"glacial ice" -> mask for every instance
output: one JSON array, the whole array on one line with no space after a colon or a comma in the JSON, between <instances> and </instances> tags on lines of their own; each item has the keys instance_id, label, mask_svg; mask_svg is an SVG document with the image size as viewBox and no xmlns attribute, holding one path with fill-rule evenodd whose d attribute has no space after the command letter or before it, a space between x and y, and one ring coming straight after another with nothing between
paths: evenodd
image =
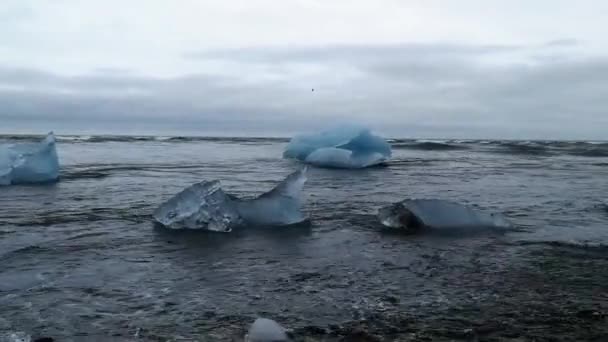
<instances>
[{"instance_id":1,"label":"glacial ice","mask_svg":"<svg viewBox=\"0 0 608 342\"><path fill-rule=\"evenodd\" d=\"M221 189L221 185L219 181L204 181L192 185L182 191L157 208L153 214L153 216L159 223L168 228L175 229L197 229L202 228L213 231L224 232L230 232L234 226L239 224L240 217L236 210L235 206L229 196Z\"/></svg>"},{"instance_id":2,"label":"glacial ice","mask_svg":"<svg viewBox=\"0 0 608 342\"><path fill-rule=\"evenodd\" d=\"M25 143L0 146L0 185L5 185L31 183L44 183L56 181L59 177L59 162L56 147L56 141L52 131L39 143Z\"/></svg>"},{"instance_id":3,"label":"glacial ice","mask_svg":"<svg viewBox=\"0 0 608 342\"><path fill-rule=\"evenodd\" d=\"M378 213L378 218L383 225L392 228L398 228L410 231L415 231L426 228L435 229L460 229L465 230L491 228L509 228L511 225L506 218L501 215L484 211L454 202L437 199L410 199L381 208Z\"/></svg>"},{"instance_id":4,"label":"glacial ice","mask_svg":"<svg viewBox=\"0 0 608 342\"><path fill-rule=\"evenodd\" d=\"M245 200L235 199L236 208L241 217L247 224L256 225L292 225L306 220L305 216L300 210L302 202L301 193L306 180L306 167L291 174L273 189L252 200Z\"/></svg>"},{"instance_id":5,"label":"glacial ice","mask_svg":"<svg viewBox=\"0 0 608 342\"><path fill-rule=\"evenodd\" d=\"M284 158L294 158L316 166L335 168L364 168L382 163L391 158L391 147L384 139L371 133L370 129L355 125L347 125L345 126L326 130L319 133L307 135L301 135L293 137L286 148L283 154Z\"/></svg>"},{"instance_id":6,"label":"glacial ice","mask_svg":"<svg viewBox=\"0 0 608 342\"><path fill-rule=\"evenodd\" d=\"M257 318L250 328L245 338L245 342L285 342L289 341L288 337L283 327L273 320L264 318Z\"/></svg>"},{"instance_id":7,"label":"glacial ice","mask_svg":"<svg viewBox=\"0 0 608 342\"><path fill-rule=\"evenodd\" d=\"M278 226L296 224L307 219L301 211L301 194L306 178L306 167L291 174L270 191L261 195L254 199L242 199L224 192L219 181L203 182L193 184L158 207L153 214L154 219L163 226L172 229L201 229L220 232L230 232L233 228L243 225L261 225Z\"/></svg>"}]
</instances>

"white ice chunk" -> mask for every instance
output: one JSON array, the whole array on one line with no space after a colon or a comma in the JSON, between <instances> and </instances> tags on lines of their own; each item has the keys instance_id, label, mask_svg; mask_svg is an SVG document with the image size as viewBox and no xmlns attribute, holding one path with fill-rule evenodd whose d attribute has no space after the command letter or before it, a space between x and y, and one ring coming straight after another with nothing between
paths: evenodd
<instances>
[{"instance_id":1,"label":"white ice chunk","mask_svg":"<svg viewBox=\"0 0 608 342\"><path fill-rule=\"evenodd\" d=\"M289 225L299 223L306 220L305 215L301 212L302 192L303 187L306 181L306 167L291 174L273 189L252 200L236 200L237 210L245 222L252 225Z\"/></svg>"},{"instance_id":2,"label":"white ice chunk","mask_svg":"<svg viewBox=\"0 0 608 342\"><path fill-rule=\"evenodd\" d=\"M46 183L58 180L59 176L59 162L56 147L56 142L52 131L46 138L39 143L25 143L0 146L0 185L4 185L28 183Z\"/></svg>"},{"instance_id":3,"label":"white ice chunk","mask_svg":"<svg viewBox=\"0 0 608 342\"><path fill-rule=\"evenodd\" d=\"M222 232L229 232L235 227L242 225L266 225L273 226L290 225L304 221L306 217L301 211L301 192L306 179L305 168L291 174L272 190L254 199L248 200L240 199L223 191L219 181L201 182L190 186L161 205L153 214L154 219L163 226L173 229L203 229Z\"/></svg>"},{"instance_id":4,"label":"white ice chunk","mask_svg":"<svg viewBox=\"0 0 608 342\"><path fill-rule=\"evenodd\" d=\"M378 215L380 222L387 227L395 228L399 228L412 231L428 228L433 229L461 229L498 228L507 228L511 226L507 219L501 215L487 212L461 204L439 199L410 199L387 206L380 209Z\"/></svg>"},{"instance_id":5,"label":"white ice chunk","mask_svg":"<svg viewBox=\"0 0 608 342\"><path fill-rule=\"evenodd\" d=\"M364 168L382 163L391 158L391 147L383 138L373 135L368 128L355 125L344 125L346 126L331 129L315 134L294 136L291 140L283 154L284 158L294 158L317 166L339 168Z\"/></svg>"},{"instance_id":6,"label":"white ice chunk","mask_svg":"<svg viewBox=\"0 0 608 342\"><path fill-rule=\"evenodd\" d=\"M245 342L285 342L289 341L289 340L284 328L279 325L278 323L273 320L268 319L264 318L258 318L252 325L249 330L245 338Z\"/></svg>"},{"instance_id":7,"label":"white ice chunk","mask_svg":"<svg viewBox=\"0 0 608 342\"><path fill-rule=\"evenodd\" d=\"M221 189L221 185L219 181L214 181L208 182L204 181L192 185L173 197L156 209L153 215L156 221L168 228L175 229L203 229L221 232L230 232L234 226L238 225L240 218L232 201L226 193Z\"/></svg>"}]
</instances>

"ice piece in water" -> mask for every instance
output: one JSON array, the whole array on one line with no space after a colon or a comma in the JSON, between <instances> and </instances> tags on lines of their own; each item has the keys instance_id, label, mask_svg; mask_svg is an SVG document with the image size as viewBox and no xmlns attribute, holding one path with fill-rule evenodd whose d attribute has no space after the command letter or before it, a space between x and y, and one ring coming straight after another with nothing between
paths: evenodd
<instances>
[{"instance_id":1,"label":"ice piece in water","mask_svg":"<svg viewBox=\"0 0 608 342\"><path fill-rule=\"evenodd\" d=\"M250 328L245 338L245 342L285 342L289 341L289 340L284 328L279 325L278 323L273 320L264 318L257 318Z\"/></svg>"},{"instance_id":2,"label":"ice piece in water","mask_svg":"<svg viewBox=\"0 0 608 342\"><path fill-rule=\"evenodd\" d=\"M302 190L306 180L306 167L291 174L273 189L252 200L235 200L237 210L240 215L247 224L256 225L289 225L299 223L306 220L305 215L301 212Z\"/></svg>"},{"instance_id":3,"label":"ice piece in water","mask_svg":"<svg viewBox=\"0 0 608 342\"><path fill-rule=\"evenodd\" d=\"M383 225L392 228L398 228L413 232L424 229L456 229L465 230L491 228L509 228L511 225L506 218L499 214L490 213L461 204L439 199L410 199L381 208L378 213L378 218Z\"/></svg>"},{"instance_id":4,"label":"ice piece in water","mask_svg":"<svg viewBox=\"0 0 608 342\"><path fill-rule=\"evenodd\" d=\"M12 332L14 333L1 334L0 337L0 342L31 342L31 336L24 332Z\"/></svg>"},{"instance_id":5,"label":"ice piece in water","mask_svg":"<svg viewBox=\"0 0 608 342\"><path fill-rule=\"evenodd\" d=\"M296 224L307 219L301 211L301 192L306 179L306 167L291 174L272 190L254 199L246 200L224 192L219 181L197 183L187 188L170 199L154 211L153 217L159 223L168 228L175 229L203 229L221 232L229 232L234 228L241 225L270 225L275 226Z\"/></svg>"},{"instance_id":6,"label":"ice piece in water","mask_svg":"<svg viewBox=\"0 0 608 342\"><path fill-rule=\"evenodd\" d=\"M13 162L13 158L8 148L0 147L0 185L11 185L11 176L13 168L12 166Z\"/></svg>"},{"instance_id":7,"label":"ice piece in water","mask_svg":"<svg viewBox=\"0 0 608 342\"><path fill-rule=\"evenodd\" d=\"M240 223L240 217L231 198L221 189L221 185L219 181L204 181L192 185L170 199L154 211L153 216L159 223L168 228L175 229L204 229L221 232L230 232L232 228Z\"/></svg>"},{"instance_id":8,"label":"ice piece in water","mask_svg":"<svg viewBox=\"0 0 608 342\"><path fill-rule=\"evenodd\" d=\"M372 134L368 128L355 125L345 125L347 126L327 130L316 134L295 136L289 143L283 155L286 158L294 158L317 166L337 168L364 168L382 163L391 158L391 148L389 143L382 138Z\"/></svg>"},{"instance_id":9,"label":"ice piece in water","mask_svg":"<svg viewBox=\"0 0 608 342\"><path fill-rule=\"evenodd\" d=\"M14 144L6 146L0 146L0 185L4 185L30 183L46 183L58 180L59 176L59 162L56 147L56 141L52 131L39 143L30 143Z\"/></svg>"}]
</instances>

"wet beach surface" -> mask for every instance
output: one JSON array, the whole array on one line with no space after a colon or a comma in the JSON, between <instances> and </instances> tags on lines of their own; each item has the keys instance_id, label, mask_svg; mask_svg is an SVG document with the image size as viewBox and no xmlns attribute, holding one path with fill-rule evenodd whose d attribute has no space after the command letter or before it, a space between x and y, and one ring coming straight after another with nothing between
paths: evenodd
<instances>
[{"instance_id":1,"label":"wet beach surface","mask_svg":"<svg viewBox=\"0 0 608 342\"><path fill-rule=\"evenodd\" d=\"M272 318L288 328L296 341L454 340L515 341L603 341L608 335L608 212L607 202L608 144L567 142L393 141L395 159L386 167L354 171L311 168L305 190L305 210L311 217L311 226L282 229L245 228L226 235L201 232L171 232L153 227L149 214L162 202L195 181L219 179L227 191L247 198L264 192L301 164L280 158L286 141L279 139L206 139L59 137L58 150L62 164L62 181L54 185L0 187L0 334L21 331L35 336L50 336L59 341L239 341L257 316ZM506 234L404 235L383 230L373 217L380 206L410 197L448 199L502 212L518 226Z\"/></svg>"}]
</instances>

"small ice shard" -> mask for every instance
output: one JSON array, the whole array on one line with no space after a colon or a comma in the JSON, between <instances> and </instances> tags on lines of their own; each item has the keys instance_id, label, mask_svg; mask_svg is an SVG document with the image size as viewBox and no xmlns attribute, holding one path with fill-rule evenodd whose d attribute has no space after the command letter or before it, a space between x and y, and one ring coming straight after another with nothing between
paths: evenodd
<instances>
[{"instance_id":1,"label":"small ice shard","mask_svg":"<svg viewBox=\"0 0 608 342\"><path fill-rule=\"evenodd\" d=\"M29 143L13 144L5 146L0 146L0 185L5 185L31 183L45 183L57 181L59 177L59 162L56 147L56 141L52 131L39 143Z\"/></svg>"},{"instance_id":2,"label":"small ice shard","mask_svg":"<svg viewBox=\"0 0 608 342\"><path fill-rule=\"evenodd\" d=\"M285 342L290 341L283 327L273 320L264 318L258 318L252 325L249 330L245 338L245 342Z\"/></svg>"},{"instance_id":3,"label":"small ice shard","mask_svg":"<svg viewBox=\"0 0 608 342\"><path fill-rule=\"evenodd\" d=\"M410 199L381 208L378 213L378 217L381 223L386 227L403 229L410 232L415 232L424 229L439 229L474 230L488 228L500 228L505 229L511 226L507 219L501 215L487 212L461 204L439 199Z\"/></svg>"},{"instance_id":4,"label":"small ice shard","mask_svg":"<svg viewBox=\"0 0 608 342\"><path fill-rule=\"evenodd\" d=\"M391 158L391 148L389 143L379 136L373 135L368 128L355 125L345 125L347 126L327 130L316 134L294 136L289 143L283 155L286 158L294 158L317 166L335 168L364 168L382 163Z\"/></svg>"},{"instance_id":5,"label":"small ice shard","mask_svg":"<svg viewBox=\"0 0 608 342\"><path fill-rule=\"evenodd\" d=\"M190 186L164 203L154 211L153 216L156 221L167 228L176 229L202 229L221 232L229 232L234 228L241 225L269 225L274 226L289 225L305 221L306 217L301 211L301 192L306 179L306 168L291 174L272 190L254 199L246 200L224 192L219 181L201 182Z\"/></svg>"},{"instance_id":6,"label":"small ice shard","mask_svg":"<svg viewBox=\"0 0 608 342\"><path fill-rule=\"evenodd\" d=\"M154 219L164 226L171 229L204 229L221 232L230 232L234 226L238 225L240 217L236 210L235 206L229 196L221 189L221 185L219 181L204 181L192 185L179 193L157 208L153 214Z\"/></svg>"}]
</instances>

